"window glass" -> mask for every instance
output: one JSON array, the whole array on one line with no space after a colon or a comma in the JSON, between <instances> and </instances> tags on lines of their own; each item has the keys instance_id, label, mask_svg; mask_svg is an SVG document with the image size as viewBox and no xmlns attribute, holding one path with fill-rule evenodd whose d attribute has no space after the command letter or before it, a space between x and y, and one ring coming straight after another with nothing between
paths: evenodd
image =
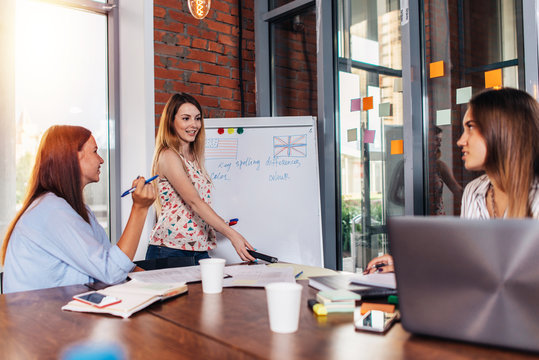
<instances>
[{"instance_id":1,"label":"window glass","mask_svg":"<svg viewBox=\"0 0 539 360\"><path fill-rule=\"evenodd\" d=\"M454 3L436 0L424 1L424 44L427 106L425 116L427 123L426 145L428 185L426 189L427 195L427 215L459 215L462 191L467 183L477 177L480 173L466 171L461 160L461 151L456 143L462 132L462 119L466 110L469 97L488 87L523 87L523 63L518 36L521 16L517 16L517 8L522 7L518 0L465 0Z\"/></svg>"},{"instance_id":2,"label":"window glass","mask_svg":"<svg viewBox=\"0 0 539 360\"><path fill-rule=\"evenodd\" d=\"M404 214L403 120L401 71L402 67L399 12L398 2L344 1L339 2L342 9L351 8L352 12L340 11L339 61L338 96L338 118L340 160L341 240L343 255L343 271L360 271L371 258L388 251L387 238L385 227L387 216Z\"/></svg>"},{"instance_id":3,"label":"window glass","mask_svg":"<svg viewBox=\"0 0 539 360\"><path fill-rule=\"evenodd\" d=\"M8 181L16 181L16 197L14 204L2 204L13 209L13 215L24 197L27 183L41 136L48 127L55 124L66 124L83 126L91 130L99 148L99 153L104 160L99 183L87 186L85 190L85 200L96 214L101 225L108 230L109 217L108 212L108 151L109 145L107 51L107 16L42 2L17 0L16 4L15 47L15 114L16 131L15 152L16 156L15 169L2 169Z\"/></svg>"},{"instance_id":4,"label":"window glass","mask_svg":"<svg viewBox=\"0 0 539 360\"><path fill-rule=\"evenodd\" d=\"M309 116L317 114L317 86L316 31L316 15L313 6L303 12L280 22L270 24L273 60L272 65L272 93L273 99L272 103L274 116Z\"/></svg>"}]
</instances>

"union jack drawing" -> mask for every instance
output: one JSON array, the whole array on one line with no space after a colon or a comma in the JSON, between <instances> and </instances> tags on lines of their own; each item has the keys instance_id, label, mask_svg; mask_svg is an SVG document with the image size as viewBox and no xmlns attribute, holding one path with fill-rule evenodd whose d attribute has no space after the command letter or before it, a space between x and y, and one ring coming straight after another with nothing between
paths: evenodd
<instances>
[{"instance_id":1,"label":"union jack drawing","mask_svg":"<svg viewBox=\"0 0 539 360\"><path fill-rule=\"evenodd\" d=\"M301 135L279 136L273 136L274 157L307 157L307 139L305 134Z\"/></svg>"},{"instance_id":2,"label":"union jack drawing","mask_svg":"<svg viewBox=\"0 0 539 360\"><path fill-rule=\"evenodd\" d=\"M207 138L206 142L205 151L205 157L207 160L216 159L237 159L238 144L238 140L236 139Z\"/></svg>"}]
</instances>

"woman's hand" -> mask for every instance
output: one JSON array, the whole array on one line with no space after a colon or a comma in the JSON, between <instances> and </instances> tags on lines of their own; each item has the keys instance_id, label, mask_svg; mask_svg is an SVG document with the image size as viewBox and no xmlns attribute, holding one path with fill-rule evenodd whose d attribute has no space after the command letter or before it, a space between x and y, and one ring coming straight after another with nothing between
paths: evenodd
<instances>
[{"instance_id":1,"label":"woman's hand","mask_svg":"<svg viewBox=\"0 0 539 360\"><path fill-rule=\"evenodd\" d=\"M136 187L135 191L132 194L133 206L137 206L141 208L147 208L152 205L155 200L156 196L154 186L150 183L146 184L144 177L139 177L132 182L132 187Z\"/></svg>"},{"instance_id":2,"label":"woman's hand","mask_svg":"<svg viewBox=\"0 0 539 360\"><path fill-rule=\"evenodd\" d=\"M229 238L235 250L240 257L244 261L255 261L254 257L251 256L247 250L254 250L251 244L247 242L247 240L240 234L236 231L232 234Z\"/></svg>"},{"instance_id":3,"label":"woman's hand","mask_svg":"<svg viewBox=\"0 0 539 360\"><path fill-rule=\"evenodd\" d=\"M385 254L372 259L368 264L363 273L363 274L378 273L383 273L394 272L394 264L392 256L388 254Z\"/></svg>"}]
</instances>

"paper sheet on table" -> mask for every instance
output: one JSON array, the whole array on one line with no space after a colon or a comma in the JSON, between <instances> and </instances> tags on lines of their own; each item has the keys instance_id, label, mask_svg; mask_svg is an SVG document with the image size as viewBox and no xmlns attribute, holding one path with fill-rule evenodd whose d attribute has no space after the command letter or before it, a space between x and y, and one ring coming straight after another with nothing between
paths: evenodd
<instances>
[{"instance_id":1,"label":"paper sheet on table","mask_svg":"<svg viewBox=\"0 0 539 360\"><path fill-rule=\"evenodd\" d=\"M243 265L227 266L224 273L232 277L225 278L223 282L223 287L263 287L268 284L274 282L295 282L294 274L294 270L292 266L277 268L267 267L269 266L261 264L259 265Z\"/></svg>"},{"instance_id":2,"label":"paper sheet on table","mask_svg":"<svg viewBox=\"0 0 539 360\"><path fill-rule=\"evenodd\" d=\"M129 273L130 278L145 282L161 283L166 282L183 282L187 283L192 282L201 281L200 266L189 266L187 267L180 267L134 272Z\"/></svg>"},{"instance_id":3,"label":"paper sheet on table","mask_svg":"<svg viewBox=\"0 0 539 360\"><path fill-rule=\"evenodd\" d=\"M318 276L336 275L338 272L334 270L315 266L287 263L274 263L267 266L270 267L293 267L295 275L300 274L296 280L305 280L309 278L309 277Z\"/></svg>"},{"instance_id":4,"label":"paper sheet on table","mask_svg":"<svg viewBox=\"0 0 539 360\"><path fill-rule=\"evenodd\" d=\"M362 285L365 285L377 287L383 287L387 288L396 289L396 281L394 273L375 273L371 274L363 275L365 274L359 274L355 275L350 278L350 282Z\"/></svg>"}]
</instances>

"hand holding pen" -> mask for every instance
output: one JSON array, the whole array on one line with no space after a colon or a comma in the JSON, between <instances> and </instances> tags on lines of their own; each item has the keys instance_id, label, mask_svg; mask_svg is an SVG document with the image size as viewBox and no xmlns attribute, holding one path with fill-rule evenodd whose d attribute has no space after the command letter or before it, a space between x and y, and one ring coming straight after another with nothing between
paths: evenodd
<instances>
[{"instance_id":1,"label":"hand holding pen","mask_svg":"<svg viewBox=\"0 0 539 360\"><path fill-rule=\"evenodd\" d=\"M136 188L136 186L133 186L133 187L126 191L122 193L121 197L124 197L134 192ZM145 184L147 184L156 179L159 175L156 175L150 178L145 181Z\"/></svg>"},{"instance_id":2,"label":"hand holding pen","mask_svg":"<svg viewBox=\"0 0 539 360\"><path fill-rule=\"evenodd\" d=\"M363 274L380 273L394 272L393 260L392 256L388 254L384 254L373 259L368 263L363 273Z\"/></svg>"}]
</instances>

